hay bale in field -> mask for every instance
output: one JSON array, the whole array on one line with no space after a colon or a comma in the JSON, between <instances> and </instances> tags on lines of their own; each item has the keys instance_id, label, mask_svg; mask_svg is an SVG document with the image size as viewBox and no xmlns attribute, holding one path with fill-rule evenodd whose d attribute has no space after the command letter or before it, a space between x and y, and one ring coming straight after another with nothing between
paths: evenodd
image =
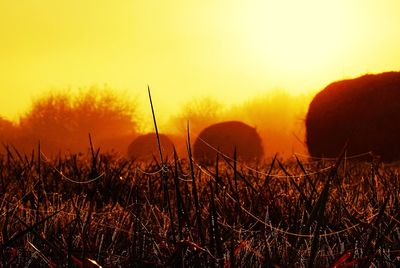
<instances>
[{"instance_id":1,"label":"hay bale in field","mask_svg":"<svg viewBox=\"0 0 400 268\"><path fill-rule=\"evenodd\" d=\"M202 164L212 164L216 162L217 149L224 154L230 157L233 157L234 148L236 147L238 160L248 162L258 161L263 155L262 141L255 128L251 127L248 125L238 121L228 121L225 122L214 124L206 128L200 132L199 136L195 141L193 147L193 152L194 158Z\"/></svg>"},{"instance_id":2,"label":"hay bale in field","mask_svg":"<svg viewBox=\"0 0 400 268\"><path fill-rule=\"evenodd\" d=\"M128 158L139 161L150 161L155 158L159 162L159 152L156 135L155 133L149 133L147 134L138 136L128 147ZM164 160L166 157L171 158L173 155L173 143L168 136L163 134L159 134L160 142Z\"/></svg>"},{"instance_id":3,"label":"hay bale in field","mask_svg":"<svg viewBox=\"0 0 400 268\"><path fill-rule=\"evenodd\" d=\"M315 96L310 105L306 118L306 140L309 152L312 156L323 157L337 157L347 141L348 145L347 154L352 155L364 153L370 151L380 156L383 161L392 161L400 159L400 72L388 72L375 75L366 75L353 79L335 82L329 85Z\"/></svg>"}]
</instances>

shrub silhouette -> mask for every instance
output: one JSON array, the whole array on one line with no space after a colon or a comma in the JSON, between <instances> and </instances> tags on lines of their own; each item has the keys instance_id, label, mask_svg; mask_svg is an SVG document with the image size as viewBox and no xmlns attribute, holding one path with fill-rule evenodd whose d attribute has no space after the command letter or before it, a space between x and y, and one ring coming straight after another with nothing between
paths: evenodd
<instances>
[{"instance_id":1,"label":"shrub silhouette","mask_svg":"<svg viewBox=\"0 0 400 268\"><path fill-rule=\"evenodd\" d=\"M16 127L12 122L0 117L0 140L4 142L6 140L10 139L15 134L16 128Z\"/></svg>"},{"instance_id":2,"label":"shrub silhouette","mask_svg":"<svg viewBox=\"0 0 400 268\"><path fill-rule=\"evenodd\" d=\"M223 107L221 103L212 98L208 97L204 97L199 99L197 98L190 101L181 106L180 112L176 116L172 117L171 122L173 126L179 133L183 133L186 137L187 126L187 122L190 121L190 131L196 135L200 133L201 130L220 119L220 117L222 114Z\"/></svg>"},{"instance_id":3,"label":"shrub silhouette","mask_svg":"<svg viewBox=\"0 0 400 268\"><path fill-rule=\"evenodd\" d=\"M65 93L53 93L45 96L34 101L31 110L20 119L20 128L23 141L19 142L24 149L30 150L40 139L46 150L46 151L56 153L60 150L68 150L74 152L81 151L89 147L88 134L91 134L97 146L101 146L102 141L111 139L112 138L117 139L121 137L131 136L135 134L136 124L133 120L134 112L134 106L117 96L109 89L100 89L92 87L75 96Z\"/></svg>"},{"instance_id":4,"label":"shrub silhouette","mask_svg":"<svg viewBox=\"0 0 400 268\"><path fill-rule=\"evenodd\" d=\"M0 152L5 152L5 147L2 145L5 145L14 144L16 137L18 133L18 126L13 123L12 122L0 117Z\"/></svg>"},{"instance_id":5,"label":"shrub silhouette","mask_svg":"<svg viewBox=\"0 0 400 268\"><path fill-rule=\"evenodd\" d=\"M195 137L205 128L216 122L236 120L246 122L251 125L257 126L257 132L263 139L263 147L269 150L265 152L264 157L273 157L277 152L281 156L290 157L294 152L301 153L307 153L307 149L304 142L305 130L304 119L308 109L308 105L313 96L312 94L302 95L293 95L283 90L275 90L256 95L239 103L232 105L225 105L211 98L206 98L194 99L184 104L181 108L178 114L171 118L169 132L173 132L181 136L184 141L186 140L187 122L189 121L191 134ZM181 143L175 143L180 155L187 155L185 142Z\"/></svg>"},{"instance_id":6,"label":"shrub silhouette","mask_svg":"<svg viewBox=\"0 0 400 268\"><path fill-rule=\"evenodd\" d=\"M203 164L210 164L215 163L217 153L215 149L217 149L224 154L232 157L236 145L237 155L239 160L247 162L258 161L263 155L262 141L255 128L251 127L244 123L237 121L225 121L227 122L218 123L210 126L201 131L198 138L195 141L193 147L193 154L196 160Z\"/></svg>"},{"instance_id":7,"label":"shrub silhouette","mask_svg":"<svg viewBox=\"0 0 400 268\"><path fill-rule=\"evenodd\" d=\"M127 154L130 159L138 161L150 161L154 159L159 160L159 151L157 143L157 138L155 133L147 133L149 134L141 135L134 139L130 145L129 145ZM169 158L173 156L173 143L168 136L163 134L159 134L161 149L163 154L163 158Z\"/></svg>"},{"instance_id":8,"label":"shrub silhouette","mask_svg":"<svg viewBox=\"0 0 400 268\"><path fill-rule=\"evenodd\" d=\"M269 150L265 152L264 157L273 157L277 152L281 156L290 157L295 152L299 153L308 151L303 141L305 134L304 120L308 107L308 103L312 100L313 95L293 95L283 90L278 90L269 91L262 94L258 94L238 105L236 105L227 110L225 118L228 120L233 118L241 120L251 125L257 126L257 131L263 139L263 147Z\"/></svg>"},{"instance_id":9,"label":"shrub silhouette","mask_svg":"<svg viewBox=\"0 0 400 268\"><path fill-rule=\"evenodd\" d=\"M314 97L310 105L306 119L306 137L309 153L313 156L336 157L347 142L349 155L364 153L370 151L380 156L385 161L400 160L400 72L388 72L375 75L367 75L354 79L340 81L332 83Z\"/></svg>"}]
</instances>

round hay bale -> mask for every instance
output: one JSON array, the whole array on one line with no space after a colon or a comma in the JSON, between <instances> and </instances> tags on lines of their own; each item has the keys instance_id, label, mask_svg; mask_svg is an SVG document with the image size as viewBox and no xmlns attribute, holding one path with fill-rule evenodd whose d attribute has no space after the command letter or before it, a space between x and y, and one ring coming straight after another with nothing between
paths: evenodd
<instances>
[{"instance_id":1,"label":"round hay bale","mask_svg":"<svg viewBox=\"0 0 400 268\"><path fill-rule=\"evenodd\" d=\"M383 161L400 160L400 72L388 72L375 75L366 75L353 79L335 82L329 85L315 96L309 107L306 119L306 141L310 155L317 157L337 157L347 142L347 155L355 155L370 152L380 156Z\"/></svg>"},{"instance_id":2,"label":"round hay bale","mask_svg":"<svg viewBox=\"0 0 400 268\"><path fill-rule=\"evenodd\" d=\"M159 160L159 152L156 135L155 133L149 133L147 134L138 136L137 138L133 140L131 144L129 145L127 154L130 159L138 161L150 161L154 159ZM173 156L173 143L168 136L163 134L159 134L160 142L164 160Z\"/></svg>"},{"instance_id":3,"label":"round hay bale","mask_svg":"<svg viewBox=\"0 0 400 268\"><path fill-rule=\"evenodd\" d=\"M217 150L226 155L233 158L234 149L236 145L237 157L238 160L246 162L252 162L260 160L263 155L262 141L256 129L244 123L237 121L229 121L225 122L214 124L202 130L198 137L195 141L193 147L193 151L194 158L202 164L213 164L216 160Z\"/></svg>"}]
</instances>

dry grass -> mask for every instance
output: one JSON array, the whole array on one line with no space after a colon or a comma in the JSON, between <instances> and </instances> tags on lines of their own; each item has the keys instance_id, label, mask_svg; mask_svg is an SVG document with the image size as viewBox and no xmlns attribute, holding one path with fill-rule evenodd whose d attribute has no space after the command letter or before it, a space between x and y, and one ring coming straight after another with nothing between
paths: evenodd
<instances>
[{"instance_id":1,"label":"dry grass","mask_svg":"<svg viewBox=\"0 0 400 268\"><path fill-rule=\"evenodd\" d=\"M87 156L75 155L49 160L43 154L21 155L8 147L8 153L0 156L0 192L1 266L25 267L48 266L82 267L173 266L280 266L310 267L317 266L348 267L352 265L366 267L372 264L379 267L400 265L400 217L399 202L400 186L397 167L387 167L376 161L362 162L343 158L308 162L299 159L282 163L276 158L253 169L221 156L214 167L202 168L194 161L175 158L160 164L155 161L148 163L138 163L103 155L94 149Z\"/></svg>"}]
</instances>

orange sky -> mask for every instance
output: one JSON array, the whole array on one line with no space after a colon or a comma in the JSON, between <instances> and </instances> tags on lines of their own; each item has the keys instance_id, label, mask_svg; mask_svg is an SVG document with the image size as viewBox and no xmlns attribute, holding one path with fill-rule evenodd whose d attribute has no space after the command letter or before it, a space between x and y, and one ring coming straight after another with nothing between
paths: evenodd
<instances>
[{"instance_id":1,"label":"orange sky","mask_svg":"<svg viewBox=\"0 0 400 268\"><path fill-rule=\"evenodd\" d=\"M165 118L176 112L180 104L195 97L209 95L229 104L239 102L259 93L277 89L284 89L295 94L322 89L328 83L334 80L383 71L400 70L400 0L338 0L334 1L316 0L276 0L208 0L198 1L184 0L164 1L148 0L144 1L124 0L115 1L97 0L43 0L39 1L27 0L16 1L2 0L0 4L0 114L8 118L15 119L27 108L33 98L51 89L107 84L111 87L123 91L138 99L142 110L149 112L146 88L148 83L152 87L156 108L160 117Z\"/></svg>"}]
</instances>

